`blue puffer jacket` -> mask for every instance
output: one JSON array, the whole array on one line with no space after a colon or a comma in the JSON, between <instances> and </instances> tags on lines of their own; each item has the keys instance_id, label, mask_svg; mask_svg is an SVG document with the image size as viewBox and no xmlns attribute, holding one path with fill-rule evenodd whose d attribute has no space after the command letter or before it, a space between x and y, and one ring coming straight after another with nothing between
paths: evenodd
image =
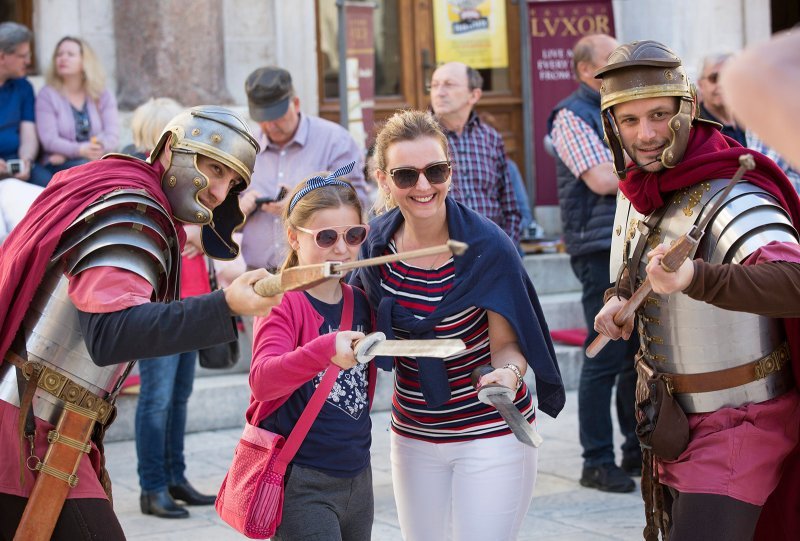
<instances>
[{"instance_id":1,"label":"blue puffer jacket","mask_svg":"<svg viewBox=\"0 0 800 541\"><path fill-rule=\"evenodd\" d=\"M558 193L565 244L568 253L574 256L587 254L610 249L616 202L615 195L599 195L591 191L584 181L574 176L561 159L556 157L556 165ZM600 112L600 94L582 82L580 87L569 96L556 105L548 120L548 131L551 132L555 116L562 109L566 108L590 125L602 140L603 130Z\"/></svg>"}]
</instances>

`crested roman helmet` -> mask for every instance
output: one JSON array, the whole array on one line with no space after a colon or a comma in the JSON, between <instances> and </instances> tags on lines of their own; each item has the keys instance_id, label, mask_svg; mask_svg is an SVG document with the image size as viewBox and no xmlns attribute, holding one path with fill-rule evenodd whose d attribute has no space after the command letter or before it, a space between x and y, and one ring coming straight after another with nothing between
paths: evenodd
<instances>
[{"instance_id":1,"label":"crested roman helmet","mask_svg":"<svg viewBox=\"0 0 800 541\"><path fill-rule=\"evenodd\" d=\"M612 109L614 105L638 99L671 96L679 99L678 113L670 119L669 126L672 136L671 142L660 156L661 163L668 168L674 167L683 158L688 142L692 122L698 120L695 88L690 82L679 57L669 48L657 41L645 40L621 45L610 54L606 65L595 73L595 77L603 81L600 88L601 100L601 116L603 121L605 142L612 151L616 175L623 180L626 174L623 148L618 126L615 120Z\"/></svg>"},{"instance_id":2,"label":"crested roman helmet","mask_svg":"<svg viewBox=\"0 0 800 541\"><path fill-rule=\"evenodd\" d=\"M162 178L162 187L170 204L173 216L178 220L186 223L202 225L202 245L205 253L216 259L233 259L239 254L239 247L232 239L232 234L243 226L245 218L239 207L238 196L249 184L259 146L249 129L247 123L230 110L222 107L205 105L191 108L177 115L167 124L149 158L150 163L155 160L167 143L171 151L169 164ZM243 181L231 188L225 200L213 210L202 204L198 195L209 186L209 179L197 166L198 153L226 165L240 175Z\"/></svg>"}]
</instances>

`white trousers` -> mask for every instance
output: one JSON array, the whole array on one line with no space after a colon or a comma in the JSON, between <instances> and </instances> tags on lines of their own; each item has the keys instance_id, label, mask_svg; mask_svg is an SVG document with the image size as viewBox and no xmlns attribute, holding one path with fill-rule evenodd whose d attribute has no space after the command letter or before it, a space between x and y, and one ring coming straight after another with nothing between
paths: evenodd
<instances>
[{"instance_id":1,"label":"white trousers","mask_svg":"<svg viewBox=\"0 0 800 541\"><path fill-rule=\"evenodd\" d=\"M519 442L511 435L461 442L435 444L401 436L392 431L390 455L394 492L403 539L409 541L515 541L532 499L537 473L538 450Z\"/></svg>"}]
</instances>

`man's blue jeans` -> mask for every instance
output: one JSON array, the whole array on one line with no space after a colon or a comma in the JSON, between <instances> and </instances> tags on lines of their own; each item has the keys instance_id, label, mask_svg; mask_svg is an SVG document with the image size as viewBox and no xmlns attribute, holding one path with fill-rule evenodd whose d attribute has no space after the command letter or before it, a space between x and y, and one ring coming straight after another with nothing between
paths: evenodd
<instances>
[{"instance_id":1,"label":"man's blue jeans","mask_svg":"<svg viewBox=\"0 0 800 541\"><path fill-rule=\"evenodd\" d=\"M584 356L578 392L579 410L579 431L585 467L594 467L615 462L613 442L613 429L610 408L612 390L616 381L616 409L621 431L625 439L622 447L623 455L633 455L639 452L639 443L635 433L636 422L634 417L636 374L633 359L638 348L638 338L635 331L628 341L621 340L609 342L595 358L590 359ZM603 295L609 284L609 251L602 251L570 258L573 270L583 286L582 301L588 333L584 348L590 344L598 334L594 330L594 318L603 306Z\"/></svg>"},{"instance_id":2,"label":"man's blue jeans","mask_svg":"<svg viewBox=\"0 0 800 541\"><path fill-rule=\"evenodd\" d=\"M192 391L197 351L143 360L138 363L141 386L135 421L136 445L138 460L138 472L140 484L143 494L164 490L169 486L185 483L184 438L187 416L187 403Z\"/></svg>"}]
</instances>

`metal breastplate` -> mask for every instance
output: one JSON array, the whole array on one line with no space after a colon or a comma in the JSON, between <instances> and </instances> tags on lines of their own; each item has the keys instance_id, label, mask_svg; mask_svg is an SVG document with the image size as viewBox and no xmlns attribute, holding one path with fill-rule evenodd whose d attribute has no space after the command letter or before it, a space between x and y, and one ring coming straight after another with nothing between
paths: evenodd
<instances>
[{"instance_id":1,"label":"metal breastplate","mask_svg":"<svg viewBox=\"0 0 800 541\"><path fill-rule=\"evenodd\" d=\"M660 371L678 374L693 374L711 372L743 365L757 360L775 351L785 340L782 321L744 312L728 311L691 298L681 293L665 296L652 293L637 314L642 354ZM773 241L797 243L798 236L786 213L772 196L747 182L736 186L710 222L695 254L691 255L713 263L740 263L757 248ZM615 277L624 258L629 258L643 234L650 249L660 243L670 243L686 232L700 219L710 203L725 187L727 180L715 180L696 185L675 194L661 220L651 231L640 231L637 223L645 218L630 207L618 211L614 234L620 238L612 248L612 271ZM713 392L675 394L686 412L704 412L768 400L788 390L786 379L773 374L744 385ZM647 257L645 249L638 267L637 284L644 280ZM623 218L625 237L621 229Z\"/></svg>"},{"instance_id":2,"label":"metal breastplate","mask_svg":"<svg viewBox=\"0 0 800 541\"><path fill-rule=\"evenodd\" d=\"M38 362L56 370L84 388L104 399L113 393L130 363L101 367L93 362L85 344L78 317L78 311L67 295L69 282L65 274L76 275L89 268L103 266L123 268L143 277L153 285L156 299L164 301L177 297L180 262L177 234L170 217L162 207L143 191L119 190L102 198L86 209L65 231L22 323L28 360ZM34 416L55 424L62 409L61 400L39 387L33 397ZM19 398L15 366L7 362L0 367L0 399L18 406ZM60 384L54 380L50 388L54 389Z\"/></svg>"}]
</instances>

